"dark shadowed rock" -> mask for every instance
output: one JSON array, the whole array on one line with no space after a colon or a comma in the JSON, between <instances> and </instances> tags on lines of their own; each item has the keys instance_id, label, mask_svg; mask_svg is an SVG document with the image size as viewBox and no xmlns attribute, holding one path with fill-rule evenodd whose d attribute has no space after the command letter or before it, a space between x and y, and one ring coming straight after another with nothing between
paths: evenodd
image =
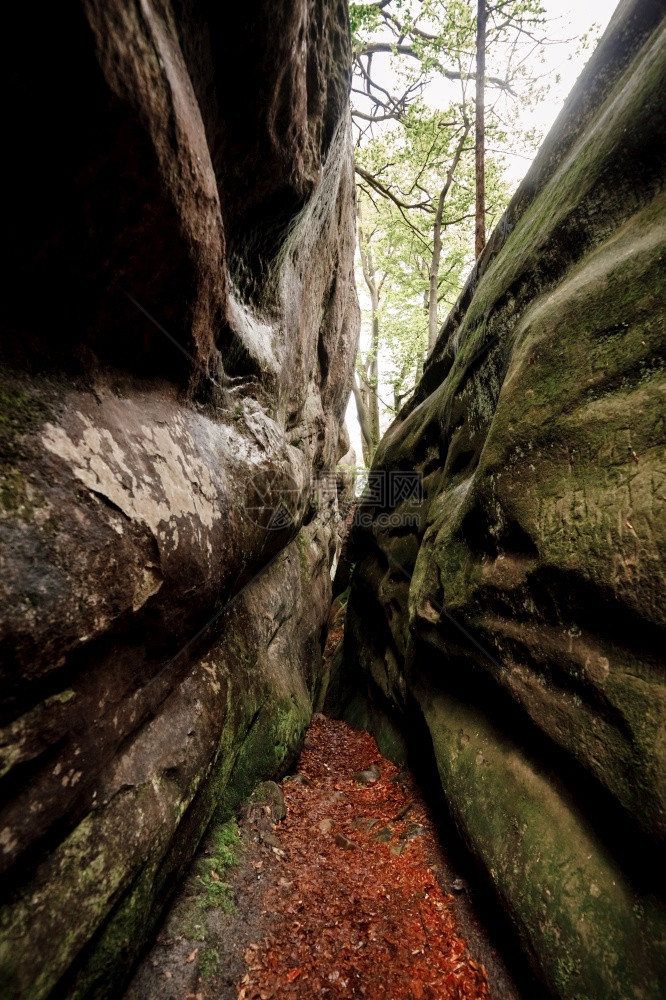
<instances>
[{"instance_id":1,"label":"dark shadowed rock","mask_svg":"<svg viewBox=\"0 0 666 1000\"><path fill-rule=\"evenodd\" d=\"M262 778L282 774L295 755L319 692L322 629L330 606L330 571L339 543L334 529L311 515L336 503L334 465L348 444L339 435L349 391L358 327L353 278L353 166L348 132L349 38L344 5L252 0L233 9L202 0L135 5L94 2L17 12L3 70L13 147L4 224L11 252L0 342L0 632L2 704L0 867L5 878L0 943L0 994L8 998L114 997L216 809L230 811Z\"/></svg>"}]
</instances>

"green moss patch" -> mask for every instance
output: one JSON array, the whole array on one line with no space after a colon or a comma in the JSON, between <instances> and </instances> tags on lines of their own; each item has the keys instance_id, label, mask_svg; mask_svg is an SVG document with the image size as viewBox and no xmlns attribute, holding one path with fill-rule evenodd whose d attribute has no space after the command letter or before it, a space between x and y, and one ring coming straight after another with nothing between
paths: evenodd
<instances>
[{"instance_id":1,"label":"green moss patch","mask_svg":"<svg viewBox=\"0 0 666 1000\"><path fill-rule=\"evenodd\" d=\"M536 958L543 977L563 1000L604 1000L608 997L641 1000L660 1000L666 975L666 952L662 943L666 926L663 913L653 899L637 896L568 796L507 737L499 733L482 713L450 696L422 697L422 705L430 731L443 790L453 814L470 847L489 873L529 952Z\"/></svg>"},{"instance_id":2,"label":"green moss patch","mask_svg":"<svg viewBox=\"0 0 666 1000\"><path fill-rule=\"evenodd\" d=\"M205 910L218 907L225 912L231 912L234 907L233 890L223 876L236 864L237 853L241 846L241 839L236 822L232 819L212 830L209 835L213 848L211 855L200 858L196 865L193 886L199 908Z\"/></svg>"},{"instance_id":3,"label":"green moss patch","mask_svg":"<svg viewBox=\"0 0 666 1000\"><path fill-rule=\"evenodd\" d=\"M50 416L50 409L36 394L34 388L17 377L3 371L0 375L0 506L8 513L19 513L28 518L35 508L43 506L44 500L43 494L30 483L20 465L21 461L30 456L26 447L26 438Z\"/></svg>"}]
</instances>

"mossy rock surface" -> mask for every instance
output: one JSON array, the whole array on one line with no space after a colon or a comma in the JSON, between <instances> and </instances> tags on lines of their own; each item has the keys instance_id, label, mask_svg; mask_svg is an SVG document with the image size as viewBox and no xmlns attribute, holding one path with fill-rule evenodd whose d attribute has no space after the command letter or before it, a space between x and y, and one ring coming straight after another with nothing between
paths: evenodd
<instances>
[{"instance_id":1,"label":"mossy rock surface","mask_svg":"<svg viewBox=\"0 0 666 1000\"><path fill-rule=\"evenodd\" d=\"M381 442L374 465L385 470L415 468L425 476L419 527L391 532L377 524L354 537L356 566L346 620L344 678L356 681L363 698L347 697L353 712L371 696L430 729L439 776L452 814L515 923L527 954L547 986L560 1000L657 997L666 989L663 952L666 886L661 858L666 841L666 686L662 664L666 640L666 428L666 198L663 165L666 154L666 18L652 0L625 0L448 318L416 392Z\"/></svg>"},{"instance_id":2,"label":"mossy rock surface","mask_svg":"<svg viewBox=\"0 0 666 1000\"><path fill-rule=\"evenodd\" d=\"M540 943L536 959L542 979L551 985L556 995L571 1000L598 1000L603 997L661 1000L666 979L666 948L663 941L663 911L657 898L636 893L620 867L603 846L570 795L519 747L492 725L484 713L449 696L425 697L421 705L430 734L444 794L471 849L487 870L499 896L518 927L524 946L531 950Z\"/></svg>"},{"instance_id":3,"label":"mossy rock surface","mask_svg":"<svg viewBox=\"0 0 666 1000\"><path fill-rule=\"evenodd\" d=\"M108 779L108 801L102 800L4 901L0 914L0 986L6 1000L39 1000L52 996L105 999L116 996L130 975L142 942L152 933L212 819L218 831L260 780L282 777L298 752L317 697L319 638L330 604L330 577L326 571L317 589L309 577L307 622L292 614L281 619L284 588L297 595L302 575L299 547L295 541L265 573L249 586L224 619L225 638L192 668L168 707L136 736ZM314 524L304 545L314 568L326 565L327 539ZM217 906L224 899L224 878L208 879L204 887ZM42 956L38 968L32 956ZM123 788L113 788L119 778Z\"/></svg>"}]
</instances>

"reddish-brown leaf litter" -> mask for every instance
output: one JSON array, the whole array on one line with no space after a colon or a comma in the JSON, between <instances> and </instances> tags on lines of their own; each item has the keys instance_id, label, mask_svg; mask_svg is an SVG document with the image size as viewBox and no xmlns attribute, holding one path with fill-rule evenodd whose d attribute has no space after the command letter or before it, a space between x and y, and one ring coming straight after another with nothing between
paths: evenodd
<instances>
[{"instance_id":1,"label":"reddish-brown leaf litter","mask_svg":"<svg viewBox=\"0 0 666 1000\"><path fill-rule=\"evenodd\" d=\"M473 1000L489 996L485 968L475 962L457 928L452 906L454 897L443 892L429 863L436 837L431 819L409 776L381 757L371 734L355 732L347 724L317 716L311 725L296 777L283 783L288 813L278 830L281 847L281 878L267 889L263 901L264 910L277 915L271 922L271 936L251 945L244 954L248 970L238 986L238 1000L268 1000L272 998L363 998L367 1000Z\"/></svg>"}]
</instances>

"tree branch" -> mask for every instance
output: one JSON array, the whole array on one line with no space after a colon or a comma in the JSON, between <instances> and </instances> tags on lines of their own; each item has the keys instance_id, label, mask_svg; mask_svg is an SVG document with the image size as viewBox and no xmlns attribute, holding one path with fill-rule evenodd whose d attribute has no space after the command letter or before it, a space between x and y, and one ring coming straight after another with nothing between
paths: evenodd
<instances>
[{"instance_id":1,"label":"tree branch","mask_svg":"<svg viewBox=\"0 0 666 1000\"><path fill-rule=\"evenodd\" d=\"M351 113L352 117L373 123L391 120L395 120L400 121L404 115L398 112L375 115L368 114L357 109L352 108Z\"/></svg>"},{"instance_id":2,"label":"tree branch","mask_svg":"<svg viewBox=\"0 0 666 1000\"><path fill-rule=\"evenodd\" d=\"M420 62L426 61L428 57L416 51L413 46L402 44L393 44L389 42L376 42L365 43L362 48L358 50L358 55L372 55L376 53L384 53L405 55L415 59ZM432 64L445 78L455 80L469 79L476 80L476 74L472 72L468 74L463 74L459 71L445 68L442 64L433 59ZM509 81L494 77L486 77L485 82L514 94Z\"/></svg>"},{"instance_id":3,"label":"tree branch","mask_svg":"<svg viewBox=\"0 0 666 1000\"><path fill-rule=\"evenodd\" d=\"M355 172L376 190L381 194L393 202L399 208L408 210L419 209L426 211L432 211L432 207L430 199L420 202L410 204L405 202L398 198L372 174L359 165L355 163Z\"/></svg>"}]
</instances>

